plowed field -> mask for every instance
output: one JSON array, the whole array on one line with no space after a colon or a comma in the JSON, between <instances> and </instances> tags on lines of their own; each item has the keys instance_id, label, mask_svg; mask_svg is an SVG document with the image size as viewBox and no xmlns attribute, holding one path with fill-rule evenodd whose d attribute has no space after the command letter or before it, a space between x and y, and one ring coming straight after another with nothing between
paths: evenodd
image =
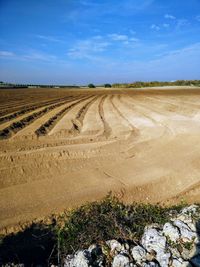
<instances>
[{"instance_id":1,"label":"plowed field","mask_svg":"<svg viewBox=\"0 0 200 267\"><path fill-rule=\"evenodd\" d=\"M137 201L156 203L174 203L183 200L194 203L200 201L200 89L195 88L161 89L156 89L121 90L45 89L32 89L0 90L0 229L40 217L79 205L87 201L96 200L104 196L110 191L128 202Z\"/></svg>"}]
</instances>

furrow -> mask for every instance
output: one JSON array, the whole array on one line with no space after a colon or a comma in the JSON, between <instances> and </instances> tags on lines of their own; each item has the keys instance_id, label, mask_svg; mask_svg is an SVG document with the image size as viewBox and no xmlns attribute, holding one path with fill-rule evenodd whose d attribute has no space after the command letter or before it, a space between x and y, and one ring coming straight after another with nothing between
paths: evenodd
<instances>
[{"instance_id":1,"label":"furrow","mask_svg":"<svg viewBox=\"0 0 200 267\"><path fill-rule=\"evenodd\" d=\"M98 98L98 97L99 96L95 97L83 106L79 111L76 116L74 120L72 120L73 125L71 131L73 133L80 133L83 125L83 121L86 114L89 108Z\"/></svg>"},{"instance_id":2,"label":"furrow","mask_svg":"<svg viewBox=\"0 0 200 267\"><path fill-rule=\"evenodd\" d=\"M103 124L104 129L103 136L106 136L104 137L109 138L112 132L112 130L108 123L107 122L105 118L104 108L103 108L105 100L107 97L108 96L103 96L99 104L99 114Z\"/></svg>"},{"instance_id":3,"label":"furrow","mask_svg":"<svg viewBox=\"0 0 200 267\"><path fill-rule=\"evenodd\" d=\"M46 102L35 105L27 106L23 108L23 109L11 114L0 118L0 124L4 123L5 122L9 121L13 119L15 119L21 116L22 115L26 114L37 109L41 107L45 107L43 106L54 104L58 102L63 102L67 100L69 100L73 97L68 97L66 98L49 101L46 101Z\"/></svg>"},{"instance_id":4,"label":"furrow","mask_svg":"<svg viewBox=\"0 0 200 267\"><path fill-rule=\"evenodd\" d=\"M113 107L119 115L127 124L130 128L132 130L136 130L136 128L134 126L125 115L121 112L122 108L121 106L121 109L118 108L114 102L114 100L115 96L112 96L111 99L111 103ZM119 95L117 95L117 96L119 100Z\"/></svg>"},{"instance_id":5,"label":"furrow","mask_svg":"<svg viewBox=\"0 0 200 267\"><path fill-rule=\"evenodd\" d=\"M0 131L0 139L7 139L14 135L15 134L20 131L24 128L29 125L34 121L45 114L46 113L53 109L62 105L64 104L62 103L58 103L48 107L46 107L38 112L35 112L30 115L26 117L21 120L18 121L11 124L7 127L1 130Z\"/></svg>"},{"instance_id":6,"label":"furrow","mask_svg":"<svg viewBox=\"0 0 200 267\"><path fill-rule=\"evenodd\" d=\"M105 100L103 110L104 108L105 120L109 125L112 131L112 137L116 138L125 137L127 133L130 133L130 128L127 123L119 114L112 105L111 103L111 99L112 95Z\"/></svg>"},{"instance_id":7,"label":"furrow","mask_svg":"<svg viewBox=\"0 0 200 267\"><path fill-rule=\"evenodd\" d=\"M91 98L91 96L83 98L82 98L76 102L71 104L62 110L52 117L37 129L35 132L37 136L44 136L48 134L55 126L66 114L71 109L79 103L81 103L83 100Z\"/></svg>"},{"instance_id":8,"label":"furrow","mask_svg":"<svg viewBox=\"0 0 200 267\"><path fill-rule=\"evenodd\" d=\"M96 135L100 133L103 133L104 131L103 123L99 113L99 106L102 99L102 96L100 96L91 106L88 111L84 118L81 133L85 135Z\"/></svg>"}]
</instances>

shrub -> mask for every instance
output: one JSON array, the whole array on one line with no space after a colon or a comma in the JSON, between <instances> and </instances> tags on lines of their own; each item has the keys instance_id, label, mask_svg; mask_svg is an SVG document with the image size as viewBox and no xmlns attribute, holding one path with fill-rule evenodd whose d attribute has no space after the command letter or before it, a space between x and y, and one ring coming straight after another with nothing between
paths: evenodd
<instances>
[{"instance_id":1,"label":"shrub","mask_svg":"<svg viewBox=\"0 0 200 267\"><path fill-rule=\"evenodd\" d=\"M109 85L108 83L103 86L106 88L111 88L112 87L110 83Z\"/></svg>"},{"instance_id":2,"label":"shrub","mask_svg":"<svg viewBox=\"0 0 200 267\"><path fill-rule=\"evenodd\" d=\"M91 88L95 88L95 85L91 83L87 85L89 86L87 87Z\"/></svg>"},{"instance_id":3,"label":"shrub","mask_svg":"<svg viewBox=\"0 0 200 267\"><path fill-rule=\"evenodd\" d=\"M123 239L130 240L133 242L138 241L143 233L144 228L147 224L156 223L163 224L169 220L169 208L158 206L160 205L142 204L134 203L130 205L125 205L116 198L109 194L106 198L101 201L86 204L68 214L68 217L65 221L64 227L59 230L59 236L61 252L69 253L73 252L72 247L75 251L81 248L86 248L93 243L97 243L111 239ZM180 207L176 207L177 210Z\"/></svg>"}]
</instances>

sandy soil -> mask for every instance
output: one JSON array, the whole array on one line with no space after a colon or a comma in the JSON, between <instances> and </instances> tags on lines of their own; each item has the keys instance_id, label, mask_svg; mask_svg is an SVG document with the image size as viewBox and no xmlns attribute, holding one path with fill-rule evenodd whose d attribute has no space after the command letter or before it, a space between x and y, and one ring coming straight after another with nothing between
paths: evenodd
<instances>
[{"instance_id":1,"label":"sandy soil","mask_svg":"<svg viewBox=\"0 0 200 267\"><path fill-rule=\"evenodd\" d=\"M0 230L21 223L56 212L79 205L87 201L100 199L110 191L120 197L127 202L138 201L155 203L159 202L168 204L180 202L182 200L190 202L200 202L200 89L192 88L183 88L163 89L153 89L131 90L100 90L32 89L0 90L0 226Z\"/></svg>"}]
</instances>

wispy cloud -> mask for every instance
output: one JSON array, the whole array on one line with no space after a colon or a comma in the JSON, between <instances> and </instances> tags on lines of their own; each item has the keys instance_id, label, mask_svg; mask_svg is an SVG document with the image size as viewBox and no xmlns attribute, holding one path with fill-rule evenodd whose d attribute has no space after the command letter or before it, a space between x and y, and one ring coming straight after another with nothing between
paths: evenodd
<instances>
[{"instance_id":1,"label":"wispy cloud","mask_svg":"<svg viewBox=\"0 0 200 267\"><path fill-rule=\"evenodd\" d=\"M129 39L127 35L123 35L114 33L115 34L109 34L108 37L109 37L114 41L127 41Z\"/></svg>"},{"instance_id":2,"label":"wispy cloud","mask_svg":"<svg viewBox=\"0 0 200 267\"><path fill-rule=\"evenodd\" d=\"M154 24L153 24L149 27L153 30L159 31L160 29L160 27L158 25Z\"/></svg>"},{"instance_id":3,"label":"wispy cloud","mask_svg":"<svg viewBox=\"0 0 200 267\"><path fill-rule=\"evenodd\" d=\"M36 38L41 39L46 41L55 42L62 42L62 40L53 36L38 35L35 35Z\"/></svg>"},{"instance_id":4,"label":"wispy cloud","mask_svg":"<svg viewBox=\"0 0 200 267\"><path fill-rule=\"evenodd\" d=\"M166 57L180 55L187 53L192 53L190 52L195 53L200 53L200 42L196 43L195 43L185 47L179 49L168 51L164 53L157 55L157 56L161 58Z\"/></svg>"},{"instance_id":5,"label":"wispy cloud","mask_svg":"<svg viewBox=\"0 0 200 267\"><path fill-rule=\"evenodd\" d=\"M164 18L174 20L176 19L176 17L170 14L166 14L165 13Z\"/></svg>"},{"instance_id":6,"label":"wispy cloud","mask_svg":"<svg viewBox=\"0 0 200 267\"><path fill-rule=\"evenodd\" d=\"M107 37L111 40L109 41L113 41L116 42L114 41L120 42L124 44L129 44L134 42L138 42L139 40L138 38L123 34L120 34L114 33L112 34L108 34Z\"/></svg>"},{"instance_id":7,"label":"wispy cloud","mask_svg":"<svg viewBox=\"0 0 200 267\"><path fill-rule=\"evenodd\" d=\"M130 45L139 41L139 39L135 37L130 36L123 34L111 33L113 34L108 34L104 36L99 35L91 37L92 38L77 41L73 47L68 50L67 55L72 58L77 59L87 58L88 59L99 59L98 55L105 51L111 46L114 48L116 43L118 42L118 44L123 45Z\"/></svg>"},{"instance_id":8,"label":"wispy cloud","mask_svg":"<svg viewBox=\"0 0 200 267\"><path fill-rule=\"evenodd\" d=\"M170 24L165 23L164 22L162 26L165 28L169 28Z\"/></svg>"},{"instance_id":9,"label":"wispy cloud","mask_svg":"<svg viewBox=\"0 0 200 267\"><path fill-rule=\"evenodd\" d=\"M16 53L9 51L0 51L0 57L10 58L11 59L21 61L21 60L30 61L35 60L37 61L52 62L57 60L57 57L54 55L49 54L45 53L44 53L40 51L32 50L34 51L28 51L25 53Z\"/></svg>"},{"instance_id":10,"label":"wispy cloud","mask_svg":"<svg viewBox=\"0 0 200 267\"><path fill-rule=\"evenodd\" d=\"M0 51L0 56L3 57L12 57L16 55L12 52L8 51Z\"/></svg>"},{"instance_id":11,"label":"wispy cloud","mask_svg":"<svg viewBox=\"0 0 200 267\"><path fill-rule=\"evenodd\" d=\"M183 27L187 26L191 23L186 19L178 19L177 22L176 28L179 29Z\"/></svg>"},{"instance_id":12,"label":"wispy cloud","mask_svg":"<svg viewBox=\"0 0 200 267\"><path fill-rule=\"evenodd\" d=\"M101 36L92 37L94 38L79 41L75 44L73 48L69 49L67 55L72 58L77 59L86 58L90 59L94 57L97 53L100 53L106 50L106 48L111 44L107 41L104 41Z\"/></svg>"},{"instance_id":13,"label":"wispy cloud","mask_svg":"<svg viewBox=\"0 0 200 267\"><path fill-rule=\"evenodd\" d=\"M57 60L57 57L54 55L49 54L37 51L33 51L28 53L20 56L22 57L20 58L27 60L36 60L49 62Z\"/></svg>"}]
</instances>

